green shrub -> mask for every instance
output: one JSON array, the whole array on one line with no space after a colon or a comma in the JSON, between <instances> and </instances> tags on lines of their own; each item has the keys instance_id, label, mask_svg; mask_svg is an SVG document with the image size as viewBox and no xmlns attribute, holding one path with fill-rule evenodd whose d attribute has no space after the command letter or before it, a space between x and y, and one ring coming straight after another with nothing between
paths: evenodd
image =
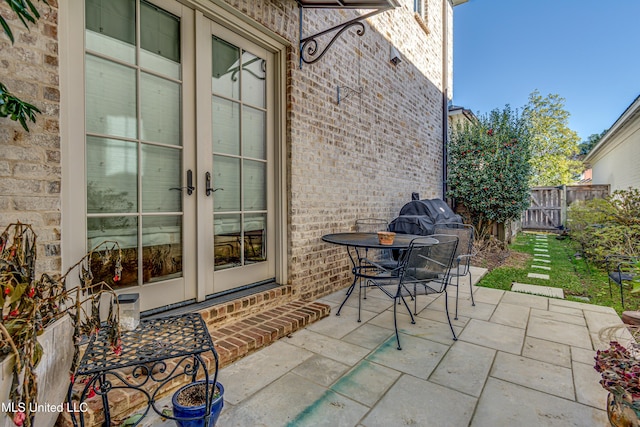
<instances>
[{"instance_id":1,"label":"green shrub","mask_svg":"<svg viewBox=\"0 0 640 427\"><path fill-rule=\"evenodd\" d=\"M613 254L633 256L640 256L640 190L633 188L626 190L618 190L605 199L597 199L581 202L575 202L568 208L568 223L572 238L580 243L585 255L597 263L602 263L607 255Z\"/></svg>"},{"instance_id":2,"label":"green shrub","mask_svg":"<svg viewBox=\"0 0 640 427\"><path fill-rule=\"evenodd\" d=\"M493 110L487 115L481 115L476 122L460 124L452 131L448 146L448 188L447 196L455 199L457 203L463 204L468 211L469 220L476 228L479 240L487 237L495 223L504 223L520 217L522 211L529 207L530 195L528 183L531 167L529 163L530 156L529 145L531 140L527 123L519 113L507 106L502 110Z\"/></svg>"}]
</instances>

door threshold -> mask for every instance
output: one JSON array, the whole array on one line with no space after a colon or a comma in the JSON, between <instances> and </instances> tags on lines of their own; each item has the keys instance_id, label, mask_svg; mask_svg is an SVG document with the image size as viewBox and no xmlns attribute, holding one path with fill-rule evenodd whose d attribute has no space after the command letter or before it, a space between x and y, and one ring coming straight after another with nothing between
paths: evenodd
<instances>
[{"instance_id":1,"label":"door threshold","mask_svg":"<svg viewBox=\"0 0 640 427\"><path fill-rule=\"evenodd\" d=\"M147 311L141 313L141 318L146 319L152 319L156 318L182 314L199 311L215 305L221 304L241 298L280 287L273 279L268 281L246 286L242 288L211 295L207 297L205 301L197 302L191 300Z\"/></svg>"}]
</instances>

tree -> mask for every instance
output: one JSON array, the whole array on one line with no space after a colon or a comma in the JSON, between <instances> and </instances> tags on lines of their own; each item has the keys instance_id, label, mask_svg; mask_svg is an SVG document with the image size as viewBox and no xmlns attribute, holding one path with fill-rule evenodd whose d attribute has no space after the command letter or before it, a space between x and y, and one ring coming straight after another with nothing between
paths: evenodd
<instances>
[{"instance_id":1,"label":"tree","mask_svg":"<svg viewBox=\"0 0 640 427\"><path fill-rule=\"evenodd\" d=\"M531 135L531 161L532 173L530 181L530 186L554 186L571 183L582 170L582 162L573 159L578 152L579 135L568 127L569 112L564 109L565 99L556 94L550 94L544 97L536 90L529 95L528 104L524 107L523 115L529 124Z\"/></svg>"},{"instance_id":2,"label":"tree","mask_svg":"<svg viewBox=\"0 0 640 427\"><path fill-rule=\"evenodd\" d=\"M607 128L599 134L591 134L586 140L582 142L578 145L579 151L579 156L584 156L590 152L601 139L608 130Z\"/></svg>"},{"instance_id":3,"label":"tree","mask_svg":"<svg viewBox=\"0 0 640 427\"><path fill-rule=\"evenodd\" d=\"M11 120L18 121L27 132L29 131L27 121L35 122L36 113L42 113L37 107L22 100L12 95L4 84L0 81L0 118L9 117ZM15 12L26 28L30 28L28 23L34 23L41 17L31 0L5 0L9 5L11 9ZM14 43L14 35L4 17L0 14L0 25L12 43ZM46 5L48 0L42 0Z\"/></svg>"},{"instance_id":4,"label":"tree","mask_svg":"<svg viewBox=\"0 0 640 427\"><path fill-rule=\"evenodd\" d=\"M503 110L495 109L487 115L479 115L476 123L459 124L453 131L448 146L448 196L463 204L468 211L471 223L476 227L480 239L486 238L490 232L494 223L505 223L520 217L522 211L528 208L530 196L528 181L530 177L530 137L527 120L507 105Z\"/></svg>"}]
</instances>

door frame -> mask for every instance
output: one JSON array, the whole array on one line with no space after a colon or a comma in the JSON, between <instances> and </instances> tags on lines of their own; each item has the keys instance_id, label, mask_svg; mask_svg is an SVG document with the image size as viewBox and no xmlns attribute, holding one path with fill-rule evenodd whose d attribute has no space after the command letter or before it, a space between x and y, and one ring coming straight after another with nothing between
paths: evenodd
<instances>
[{"instance_id":1,"label":"door frame","mask_svg":"<svg viewBox=\"0 0 640 427\"><path fill-rule=\"evenodd\" d=\"M60 142L62 173L61 199L61 251L62 261L61 270L65 271L86 253L86 213L85 164L83 158L78 161L79 147L83 147L80 156L84 158L85 130L84 85L84 1L80 6L76 0L59 0L59 40L60 120ZM274 55L274 115L273 132L274 150L275 209L274 213L275 231L273 238L275 246L275 279L277 284L286 284L288 280L288 206L286 146L286 92L287 48L291 48L290 42L226 4L218 0L182 0L177 2L192 8L195 14L199 13L254 43L266 49ZM206 284L199 284L201 277L185 278L185 280L196 280L196 301L206 300ZM198 177L196 181L197 188L204 188L203 177ZM191 242L194 250L201 250L199 242ZM136 289L132 287L123 289L117 292L130 292ZM192 121L184 115L183 127ZM195 109L194 105L184 107L183 112ZM184 218L186 238L189 220ZM167 305L179 303L183 301L168 301ZM187 237L184 246L190 242ZM190 236L198 236L194 231ZM200 271L199 265L195 271Z\"/></svg>"}]
</instances>

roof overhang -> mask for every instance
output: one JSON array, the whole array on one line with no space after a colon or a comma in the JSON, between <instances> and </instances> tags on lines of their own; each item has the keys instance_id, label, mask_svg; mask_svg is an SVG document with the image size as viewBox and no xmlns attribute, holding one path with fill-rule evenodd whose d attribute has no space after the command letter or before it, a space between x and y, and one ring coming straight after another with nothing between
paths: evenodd
<instances>
[{"instance_id":1,"label":"roof overhang","mask_svg":"<svg viewBox=\"0 0 640 427\"><path fill-rule=\"evenodd\" d=\"M398 7L399 5L398 1L394 0L297 0L297 2L301 7L310 8L341 9L385 9Z\"/></svg>"},{"instance_id":2,"label":"roof overhang","mask_svg":"<svg viewBox=\"0 0 640 427\"><path fill-rule=\"evenodd\" d=\"M311 64L319 61L339 36L349 28L355 26L359 27L356 34L360 36L364 35L365 27L361 21L380 13L400 6L398 0L296 0L299 6L300 16L300 68L303 63ZM304 9L347 9L370 10L371 11L355 18L312 35L303 37ZM318 38L322 36L333 32L337 33L329 40L324 48L319 49Z\"/></svg>"},{"instance_id":3,"label":"roof overhang","mask_svg":"<svg viewBox=\"0 0 640 427\"><path fill-rule=\"evenodd\" d=\"M640 95L635 98L635 99L607 131L596 145L591 150L584 159L584 162L590 165L599 153L610 144L614 137L616 135L633 121L640 119Z\"/></svg>"}]
</instances>

